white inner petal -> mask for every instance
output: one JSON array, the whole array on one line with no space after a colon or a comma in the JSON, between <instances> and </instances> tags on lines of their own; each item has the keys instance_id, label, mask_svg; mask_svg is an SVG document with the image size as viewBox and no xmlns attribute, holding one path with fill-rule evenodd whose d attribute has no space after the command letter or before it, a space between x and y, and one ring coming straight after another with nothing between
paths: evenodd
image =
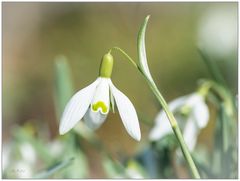
<instances>
[{"instance_id":1,"label":"white inner petal","mask_svg":"<svg viewBox=\"0 0 240 181\"><path fill-rule=\"evenodd\" d=\"M101 79L98 86L97 86L94 97L93 98L91 105L91 111L95 112L99 112L99 111L103 114L108 114L110 105L109 91L108 78L101 78Z\"/></svg>"},{"instance_id":2,"label":"white inner petal","mask_svg":"<svg viewBox=\"0 0 240 181\"><path fill-rule=\"evenodd\" d=\"M84 116L84 121L86 125L90 128L94 130L100 127L107 117L107 114L103 114L99 111L97 112L93 112L91 109L91 107Z\"/></svg>"}]
</instances>

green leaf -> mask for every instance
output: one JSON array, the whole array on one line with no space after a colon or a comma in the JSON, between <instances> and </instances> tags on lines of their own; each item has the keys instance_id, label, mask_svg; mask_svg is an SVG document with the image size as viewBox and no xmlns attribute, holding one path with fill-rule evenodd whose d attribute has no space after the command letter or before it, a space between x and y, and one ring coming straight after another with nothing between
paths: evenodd
<instances>
[{"instance_id":1,"label":"green leaf","mask_svg":"<svg viewBox=\"0 0 240 181\"><path fill-rule=\"evenodd\" d=\"M148 67L147 60L145 45L145 34L148 21L150 17L150 15L148 15L145 19L139 31L138 36L137 46L138 48L139 67L142 72L149 80L153 82L153 80Z\"/></svg>"},{"instance_id":2,"label":"green leaf","mask_svg":"<svg viewBox=\"0 0 240 181\"><path fill-rule=\"evenodd\" d=\"M235 138L234 130L231 129L231 125L233 121L228 115L226 112L226 108L224 104L222 103L221 102L219 109L216 125L215 136L214 144L215 142L214 155L212 155L216 158L213 160L213 164L220 166L218 167L213 167L216 174L221 178L230 178L231 173L235 170L235 169L230 167L235 164L234 163L233 155L230 154L233 150L233 149L231 145L235 145L234 136ZM218 157L214 156L218 154Z\"/></svg>"},{"instance_id":3,"label":"green leaf","mask_svg":"<svg viewBox=\"0 0 240 181\"><path fill-rule=\"evenodd\" d=\"M196 166L198 167L201 174L202 178L213 178L212 169L213 166L212 165L213 163L209 160L211 160L210 157L209 152L206 147L197 146L199 147L193 151L195 152L192 152L192 155L194 159ZM219 166L218 164L217 167Z\"/></svg>"},{"instance_id":4,"label":"green leaf","mask_svg":"<svg viewBox=\"0 0 240 181\"><path fill-rule=\"evenodd\" d=\"M72 80L70 68L67 61L66 57L62 55L60 55L55 58L55 105L58 119L60 117L68 101L73 94L73 82Z\"/></svg>"},{"instance_id":5,"label":"green leaf","mask_svg":"<svg viewBox=\"0 0 240 181\"><path fill-rule=\"evenodd\" d=\"M105 172L109 178L126 178L126 175L124 166L120 163L116 161L115 161L107 155L103 154L102 157L102 164Z\"/></svg>"},{"instance_id":6,"label":"green leaf","mask_svg":"<svg viewBox=\"0 0 240 181\"><path fill-rule=\"evenodd\" d=\"M72 132L70 133L69 133L65 140L65 150L64 148L63 158L67 159L69 156L74 157L74 161L71 165L64 169L59 176L59 177L64 178L72 179L75 178L87 178L89 173L89 169L87 156L85 154L82 148L81 141L76 133Z\"/></svg>"},{"instance_id":7,"label":"green leaf","mask_svg":"<svg viewBox=\"0 0 240 181\"><path fill-rule=\"evenodd\" d=\"M229 138L230 134L229 129L229 123L227 122L232 121L232 120L227 119L227 116L224 110L221 110L220 115L221 119L220 117L222 124L222 137L223 141L222 139L223 145L222 144L223 148L223 150L225 153L228 149L229 145Z\"/></svg>"},{"instance_id":8,"label":"green leaf","mask_svg":"<svg viewBox=\"0 0 240 181\"><path fill-rule=\"evenodd\" d=\"M210 59L202 49L198 48L198 51L204 62L209 70L210 73L215 81L223 85L226 85L226 83L219 69L215 63L211 60Z\"/></svg>"},{"instance_id":9,"label":"green leaf","mask_svg":"<svg viewBox=\"0 0 240 181\"><path fill-rule=\"evenodd\" d=\"M176 149L176 148L178 145L178 143L175 136L173 135L175 134L169 134L165 136L156 142L155 143L155 147L158 151L161 150L167 149L172 150Z\"/></svg>"},{"instance_id":10,"label":"green leaf","mask_svg":"<svg viewBox=\"0 0 240 181\"><path fill-rule=\"evenodd\" d=\"M83 151L79 150L78 151L76 150L74 155L75 159L73 164L71 164L66 171L69 171L70 175L66 178L87 178L89 174L88 161L86 156ZM77 169L77 173L76 171Z\"/></svg>"},{"instance_id":11,"label":"green leaf","mask_svg":"<svg viewBox=\"0 0 240 181\"><path fill-rule=\"evenodd\" d=\"M36 175L34 178L42 179L44 178L48 178L53 175L53 174L66 167L70 165L74 159L75 158L70 158L70 159L63 161L54 165L42 172Z\"/></svg>"}]
</instances>

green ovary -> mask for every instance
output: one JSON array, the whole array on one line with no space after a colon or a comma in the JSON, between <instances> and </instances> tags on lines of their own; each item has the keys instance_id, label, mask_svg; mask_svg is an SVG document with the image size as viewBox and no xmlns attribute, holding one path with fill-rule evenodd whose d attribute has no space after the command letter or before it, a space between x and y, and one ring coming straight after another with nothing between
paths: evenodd
<instances>
[{"instance_id":1,"label":"green ovary","mask_svg":"<svg viewBox=\"0 0 240 181\"><path fill-rule=\"evenodd\" d=\"M181 113L181 114L185 115L189 115L189 114L191 111L191 107L187 106L189 105L185 105L180 109Z\"/></svg>"},{"instance_id":2,"label":"green ovary","mask_svg":"<svg viewBox=\"0 0 240 181\"><path fill-rule=\"evenodd\" d=\"M92 109L95 111L99 110L97 109L100 108L101 108L103 113L107 113L108 108L107 107L104 102L100 101L92 105Z\"/></svg>"},{"instance_id":3,"label":"green ovary","mask_svg":"<svg viewBox=\"0 0 240 181\"><path fill-rule=\"evenodd\" d=\"M101 62L99 75L101 76L99 77L103 77L110 78L112 73L113 63L113 58L111 54L109 53L108 53L104 55Z\"/></svg>"}]
</instances>

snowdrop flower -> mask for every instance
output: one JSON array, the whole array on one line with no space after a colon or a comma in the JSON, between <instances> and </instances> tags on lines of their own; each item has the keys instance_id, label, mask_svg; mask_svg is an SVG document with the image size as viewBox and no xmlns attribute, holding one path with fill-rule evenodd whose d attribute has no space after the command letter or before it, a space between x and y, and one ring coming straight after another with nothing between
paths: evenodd
<instances>
[{"instance_id":1,"label":"snowdrop flower","mask_svg":"<svg viewBox=\"0 0 240 181\"><path fill-rule=\"evenodd\" d=\"M110 110L110 105L114 110L114 101L117 107L124 126L131 137L132 136L136 140L140 141L141 137L140 129L136 111L133 105L129 99L120 91L114 86L110 78L111 76L113 64L113 56L109 53L103 56L100 68L99 76L93 83L81 90L76 93L70 100L67 104L63 113L59 129L60 134L63 135L71 129L83 118L86 125L90 128L94 130L100 127L103 122L105 121Z\"/></svg>"},{"instance_id":2,"label":"snowdrop flower","mask_svg":"<svg viewBox=\"0 0 240 181\"><path fill-rule=\"evenodd\" d=\"M183 136L186 143L190 151L194 151L193 150L196 144L198 134L202 128L206 127L207 124L209 119L209 113L208 108L205 102L204 103L204 98L201 94L197 93L193 93L193 94L188 95L178 98L174 100L168 104L169 106L170 112L171 110L179 121L180 119L179 125L180 123L180 127L183 127ZM156 123L155 127L151 130L149 137L150 141L155 141L160 139L166 135L173 133L171 126L167 117L164 111L162 109L159 114L157 116L155 121Z\"/></svg>"}]
</instances>

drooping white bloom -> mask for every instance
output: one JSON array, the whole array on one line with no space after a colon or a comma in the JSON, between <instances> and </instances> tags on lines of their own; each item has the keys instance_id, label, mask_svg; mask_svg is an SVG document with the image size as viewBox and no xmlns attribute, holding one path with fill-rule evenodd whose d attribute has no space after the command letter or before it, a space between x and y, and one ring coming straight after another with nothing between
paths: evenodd
<instances>
[{"instance_id":1,"label":"drooping white bloom","mask_svg":"<svg viewBox=\"0 0 240 181\"><path fill-rule=\"evenodd\" d=\"M139 141L141 137L140 129L136 111L133 105L129 99L120 91L114 86L110 78L111 72L107 71L101 69L100 75L104 75L97 78L93 83L81 90L76 93L70 100L67 104L63 113L59 129L60 135L64 134L74 127L77 123L79 121L83 118L86 125L94 130L100 127L101 125L106 119L110 109L110 96L113 96L121 118L124 125L126 129L130 136ZM102 66L108 64L106 62L102 62Z\"/></svg>"},{"instance_id":2,"label":"drooping white bloom","mask_svg":"<svg viewBox=\"0 0 240 181\"><path fill-rule=\"evenodd\" d=\"M205 102L204 101L204 97L201 95L197 93L192 93L194 94L187 95L176 99L172 101L168 104L170 109L176 117L179 122L180 126L183 125L183 136L185 141L188 146L190 151L194 151L193 150L196 144L197 138L199 133L202 128L206 127L207 124L209 119L209 111L207 106ZM154 127L151 131L149 137L150 140L155 141L160 139L166 135L173 133L171 126L166 114L162 109L159 114L157 116L155 120L156 125ZM188 115L183 115L184 113Z\"/></svg>"}]
</instances>

